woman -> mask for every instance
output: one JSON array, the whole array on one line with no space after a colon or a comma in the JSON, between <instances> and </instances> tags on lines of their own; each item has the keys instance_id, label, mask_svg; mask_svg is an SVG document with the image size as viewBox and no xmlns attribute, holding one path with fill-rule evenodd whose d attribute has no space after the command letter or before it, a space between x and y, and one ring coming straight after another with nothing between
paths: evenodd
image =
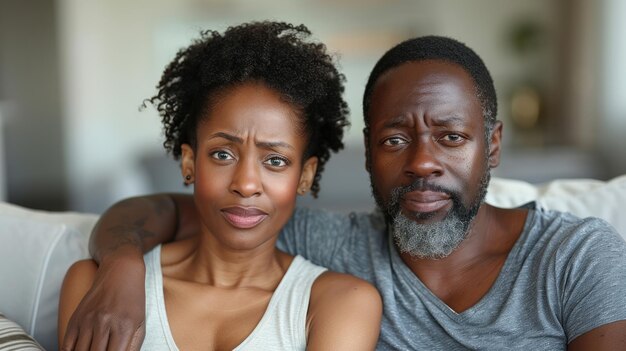
<instances>
[{"instance_id":1,"label":"woman","mask_svg":"<svg viewBox=\"0 0 626 351\"><path fill-rule=\"evenodd\" d=\"M201 233L188 239L157 247L144 257L146 266L146 335L142 350L231 350L285 350L374 349L379 331L382 306L378 293L371 285L354 277L327 271L298 256L294 257L275 248L278 233L294 211L296 197L310 190L317 195L321 171L330 154L344 147L341 140L348 110L342 98L343 78L337 71L323 45L303 41L310 33L306 27L272 22L260 22L231 27L223 33L206 32L190 46L180 51L164 72L156 95L150 101L160 113L166 137L164 147L181 161L181 171L185 184L194 184L194 201L202 220ZM59 340L63 339L69 318L93 283L96 267L92 261L81 261L70 269L63 284L59 312ZM90 338L80 337L74 346L76 350L107 348L108 335L94 335Z\"/></svg>"}]
</instances>

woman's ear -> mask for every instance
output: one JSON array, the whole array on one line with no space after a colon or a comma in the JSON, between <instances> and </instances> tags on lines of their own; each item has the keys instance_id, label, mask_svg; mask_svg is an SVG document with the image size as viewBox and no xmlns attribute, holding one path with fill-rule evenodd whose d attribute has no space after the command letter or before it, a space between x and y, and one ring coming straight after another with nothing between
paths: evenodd
<instances>
[{"instance_id":1,"label":"woman's ear","mask_svg":"<svg viewBox=\"0 0 626 351\"><path fill-rule=\"evenodd\" d=\"M318 158L314 156L309 158L305 162L303 166L301 175L297 191L299 195L304 195L311 187L313 183L315 176L317 168L318 162Z\"/></svg>"},{"instance_id":2,"label":"woman's ear","mask_svg":"<svg viewBox=\"0 0 626 351\"><path fill-rule=\"evenodd\" d=\"M187 185L194 183L195 179L195 157L193 149L189 144L182 144L181 147L182 156L181 154L181 172L184 180L184 184Z\"/></svg>"}]
</instances>

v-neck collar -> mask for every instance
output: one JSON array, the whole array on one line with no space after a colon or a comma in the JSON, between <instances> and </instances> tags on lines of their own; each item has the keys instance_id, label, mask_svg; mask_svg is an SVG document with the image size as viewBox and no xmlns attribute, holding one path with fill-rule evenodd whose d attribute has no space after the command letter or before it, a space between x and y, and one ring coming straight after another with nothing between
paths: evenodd
<instances>
[{"instance_id":1,"label":"v-neck collar","mask_svg":"<svg viewBox=\"0 0 626 351\"><path fill-rule=\"evenodd\" d=\"M496 279L485 295L482 296L478 302L462 312L458 313L436 296L406 264L402 259L395 245L392 235L388 232L388 243L391 259L392 269L398 273L398 277L412 290L421 298L425 299L431 304L438 308L450 318L459 321L461 321L471 316L477 311L482 309L487 304L493 305L495 303L499 305L506 295L499 292L503 291L508 291L513 281L505 278L510 274L515 262L520 259L520 252L522 249L536 216L536 209L529 208L522 232L511 249Z\"/></svg>"}]
</instances>

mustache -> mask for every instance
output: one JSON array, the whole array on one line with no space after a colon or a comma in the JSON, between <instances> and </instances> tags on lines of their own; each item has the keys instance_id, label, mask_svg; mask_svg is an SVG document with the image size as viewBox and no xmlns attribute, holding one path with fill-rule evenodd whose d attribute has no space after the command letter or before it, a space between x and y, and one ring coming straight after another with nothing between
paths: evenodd
<instances>
[{"instance_id":1,"label":"mustache","mask_svg":"<svg viewBox=\"0 0 626 351\"><path fill-rule=\"evenodd\" d=\"M422 178L414 180L410 185L399 187L393 189L392 192L400 196L398 200L406 194L410 192L417 191L430 191L444 193L453 198L459 198L459 192L453 189L431 183Z\"/></svg>"},{"instance_id":2,"label":"mustache","mask_svg":"<svg viewBox=\"0 0 626 351\"><path fill-rule=\"evenodd\" d=\"M456 193L454 190L438 185L429 182L422 178L414 180L410 185L397 188L403 195L409 192L416 191L431 191L445 193L449 195L452 195Z\"/></svg>"},{"instance_id":3,"label":"mustache","mask_svg":"<svg viewBox=\"0 0 626 351\"><path fill-rule=\"evenodd\" d=\"M415 191L430 191L444 193L449 196L455 205L460 203L461 196L459 192L455 190L432 183L422 178L414 180L411 184L392 189L390 199L387 208L391 212L390 215L395 215L399 211L400 201L407 193Z\"/></svg>"}]
</instances>

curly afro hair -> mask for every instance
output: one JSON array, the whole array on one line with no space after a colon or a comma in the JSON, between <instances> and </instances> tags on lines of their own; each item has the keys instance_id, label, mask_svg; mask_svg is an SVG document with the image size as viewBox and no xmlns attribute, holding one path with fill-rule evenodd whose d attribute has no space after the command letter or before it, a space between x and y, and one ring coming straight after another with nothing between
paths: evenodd
<instances>
[{"instance_id":1,"label":"curly afro hair","mask_svg":"<svg viewBox=\"0 0 626 351\"><path fill-rule=\"evenodd\" d=\"M312 34L304 25L295 26L287 23L266 21L246 23L228 28L223 34L215 31L203 31L191 45L179 51L166 68L157 87L158 93L147 101L156 107L161 117L165 136L164 146L177 160L181 155L181 144L189 144L196 149L196 127L212 104L218 103L221 96L229 89L248 82L260 82L279 93L283 99L291 104L301 120L308 142L304 157L317 156L318 166L311 189L313 196L317 197L322 171L331 151L336 152L344 147L342 140L345 127L349 125L348 118L349 110L343 96L345 77L339 73L324 44L304 41Z\"/></svg>"},{"instance_id":2,"label":"curly afro hair","mask_svg":"<svg viewBox=\"0 0 626 351\"><path fill-rule=\"evenodd\" d=\"M450 38L439 36L425 36L404 41L386 52L376 64L371 73L366 86L363 99L363 113L365 125L365 136L369 136L369 110L371 103L371 96L376 83L383 74L396 67L408 62L415 62L427 60L441 60L456 64L465 70L473 78L476 91L476 95L481 105L485 122L485 139L489 135L496 121L497 109L497 98L493 81L489 72L481 58L471 49L461 42Z\"/></svg>"}]
</instances>

